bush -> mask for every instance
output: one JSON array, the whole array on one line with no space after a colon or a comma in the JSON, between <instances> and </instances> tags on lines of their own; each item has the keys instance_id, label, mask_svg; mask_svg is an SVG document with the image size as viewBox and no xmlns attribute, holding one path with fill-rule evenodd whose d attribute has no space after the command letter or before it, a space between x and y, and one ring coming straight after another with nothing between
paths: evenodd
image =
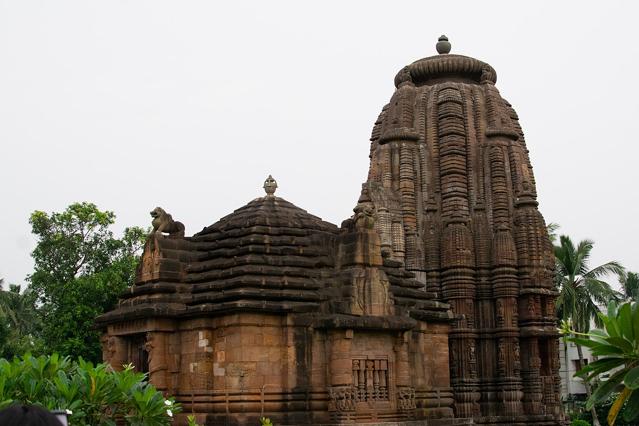
<instances>
[{"instance_id":1,"label":"bush","mask_svg":"<svg viewBox=\"0 0 639 426\"><path fill-rule=\"evenodd\" d=\"M161 393L146 381L146 376L142 373L136 373L130 365L120 372L115 372L106 364L95 365L80 358L77 362L57 355L34 357L28 354L21 358L16 357L11 361L0 359L0 409L14 403L31 404L40 405L50 410L71 410L70 426L116 425L116 419L122 419L129 425L163 426L170 424L173 413L180 411L180 407L172 399L166 400Z\"/></svg>"},{"instance_id":2,"label":"bush","mask_svg":"<svg viewBox=\"0 0 639 426\"><path fill-rule=\"evenodd\" d=\"M588 422L584 420L581 420L577 419L572 421L570 426L590 426L592 425Z\"/></svg>"}]
</instances>

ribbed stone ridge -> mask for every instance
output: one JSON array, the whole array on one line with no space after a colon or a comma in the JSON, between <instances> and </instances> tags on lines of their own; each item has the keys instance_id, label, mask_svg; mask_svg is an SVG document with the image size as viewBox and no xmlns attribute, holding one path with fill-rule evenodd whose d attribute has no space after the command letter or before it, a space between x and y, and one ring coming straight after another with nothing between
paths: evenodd
<instances>
[{"instance_id":1,"label":"ribbed stone ridge","mask_svg":"<svg viewBox=\"0 0 639 426\"><path fill-rule=\"evenodd\" d=\"M246 205L236 210L232 213L224 217L214 224L205 228L193 237L194 241L200 240L213 241L226 237L228 232L236 229L257 226L262 226L305 229L305 231L314 230L329 232L337 232L338 228L334 225L324 221L280 197L272 196L266 196L252 200Z\"/></svg>"},{"instance_id":2,"label":"ribbed stone ridge","mask_svg":"<svg viewBox=\"0 0 639 426\"><path fill-rule=\"evenodd\" d=\"M416 61L402 69L395 77L395 84L398 88L402 82L410 81L416 85L424 84L431 80L446 78L460 78L470 80L478 83L484 80L496 83L497 75L493 67L486 63L477 59L461 55L454 55L448 54L428 57Z\"/></svg>"},{"instance_id":3,"label":"ribbed stone ridge","mask_svg":"<svg viewBox=\"0 0 639 426\"><path fill-rule=\"evenodd\" d=\"M328 243L338 231L337 227L312 215L279 197L267 196L252 201L192 237L191 242L199 253L198 260L189 264L184 282L191 284L192 297L189 310L198 313L202 311L221 311L238 308L283 311L304 311L317 307L320 300L321 276L324 270L334 266Z\"/></svg>"}]
</instances>

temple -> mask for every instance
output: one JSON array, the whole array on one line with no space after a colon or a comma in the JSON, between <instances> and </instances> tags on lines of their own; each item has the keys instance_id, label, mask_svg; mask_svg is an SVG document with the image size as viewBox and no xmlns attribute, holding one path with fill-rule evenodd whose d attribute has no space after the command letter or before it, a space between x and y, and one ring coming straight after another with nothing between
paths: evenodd
<instances>
[{"instance_id":1,"label":"temple","mask_svg":"<svg viewBox=\"0 0 639 426\"><path fill-rule=\"evenodd\" d=\"M265 194L190 237L184 235L184 226L158 207L152 212L154 231L147 239L134 286L122 295L117 307L97 319L103 332L104 360L117 369L130 362L149 375L151 383L183 404L184 414L194 414L201 425L257 425L263 415L278 425L386 424L391 425L563 425L560 401L559 359L552 274L554 259L543 218L537 208L535 183L523 133L514 110L496 89L496 71L489 65L474 58L450 54L450 44L444 35L437 44L438 55L419 60L401 69L395 78L396 90L373 126L370 149L370 169L352 216L337 227L276 196L277 183L270 175L264 184Z\"/></svg>"}]
</instances>

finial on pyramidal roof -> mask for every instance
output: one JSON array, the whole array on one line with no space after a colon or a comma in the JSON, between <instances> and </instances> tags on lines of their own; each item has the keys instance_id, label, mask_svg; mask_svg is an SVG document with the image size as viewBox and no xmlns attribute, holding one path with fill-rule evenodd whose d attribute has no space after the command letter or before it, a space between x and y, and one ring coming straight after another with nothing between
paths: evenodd
<instances>
[{"instance_id":1,"label":"finial on pyramidal roof","mask_svg":"<svg viewBox=\"0 0 639 426\"><path fill-rule=\"evenodd\" d=\"M436 45L436 49L439 54L448 54L451 50L451 44L448 39L449 38L445 35L441 35L438 40L437 44Z\"/></svg>"},{"instance_id":2,"label":"finial on pyramidal roof","mask_svg":"<svg viewBox=\"0 0 639 426\"><path fill-rule=\"evenodd\" d=\"M265 181L263 187L268 197L274 196L274 194L278 186L276 181L270 174L267 179Z\"/></svg>"}]
</instances>

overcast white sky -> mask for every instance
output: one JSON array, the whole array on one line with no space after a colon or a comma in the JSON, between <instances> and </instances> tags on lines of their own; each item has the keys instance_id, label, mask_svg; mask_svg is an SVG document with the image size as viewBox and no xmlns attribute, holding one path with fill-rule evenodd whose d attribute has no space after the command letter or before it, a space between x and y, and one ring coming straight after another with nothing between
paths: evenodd
<instances>
[{"instance_id":1,"label":"overcast white sky","mask_svg":"<svg viewBox=\"0 0 639 426\"><path fill-rule=\"evenodd\" d=\"M596 242L592 266L614 258L633 270L639 270L639 203L637 199L639 135L639 31L637 2L593 1L413 2L139 1L59 1L0 0L0 221L3 229L0 241L0 277L21 284L33 266L30 255L35 243L27 221L32 210L60 211L74 201L90 201L117 213L117 233L126 226L150 224L149 211L158 204L186 224L188 236L261 194L263 181L270 172L279 181L278 195L337 225L350 215L367 172L370 130L379 112L394 91L393 78L400 68L417 59L435 54L434 45L440 33L448 34L455 52L488 61L498 71L498 88L518 111L532 157L543 215L576 240L590 238Z\"/></svg>"}]
</instances>

